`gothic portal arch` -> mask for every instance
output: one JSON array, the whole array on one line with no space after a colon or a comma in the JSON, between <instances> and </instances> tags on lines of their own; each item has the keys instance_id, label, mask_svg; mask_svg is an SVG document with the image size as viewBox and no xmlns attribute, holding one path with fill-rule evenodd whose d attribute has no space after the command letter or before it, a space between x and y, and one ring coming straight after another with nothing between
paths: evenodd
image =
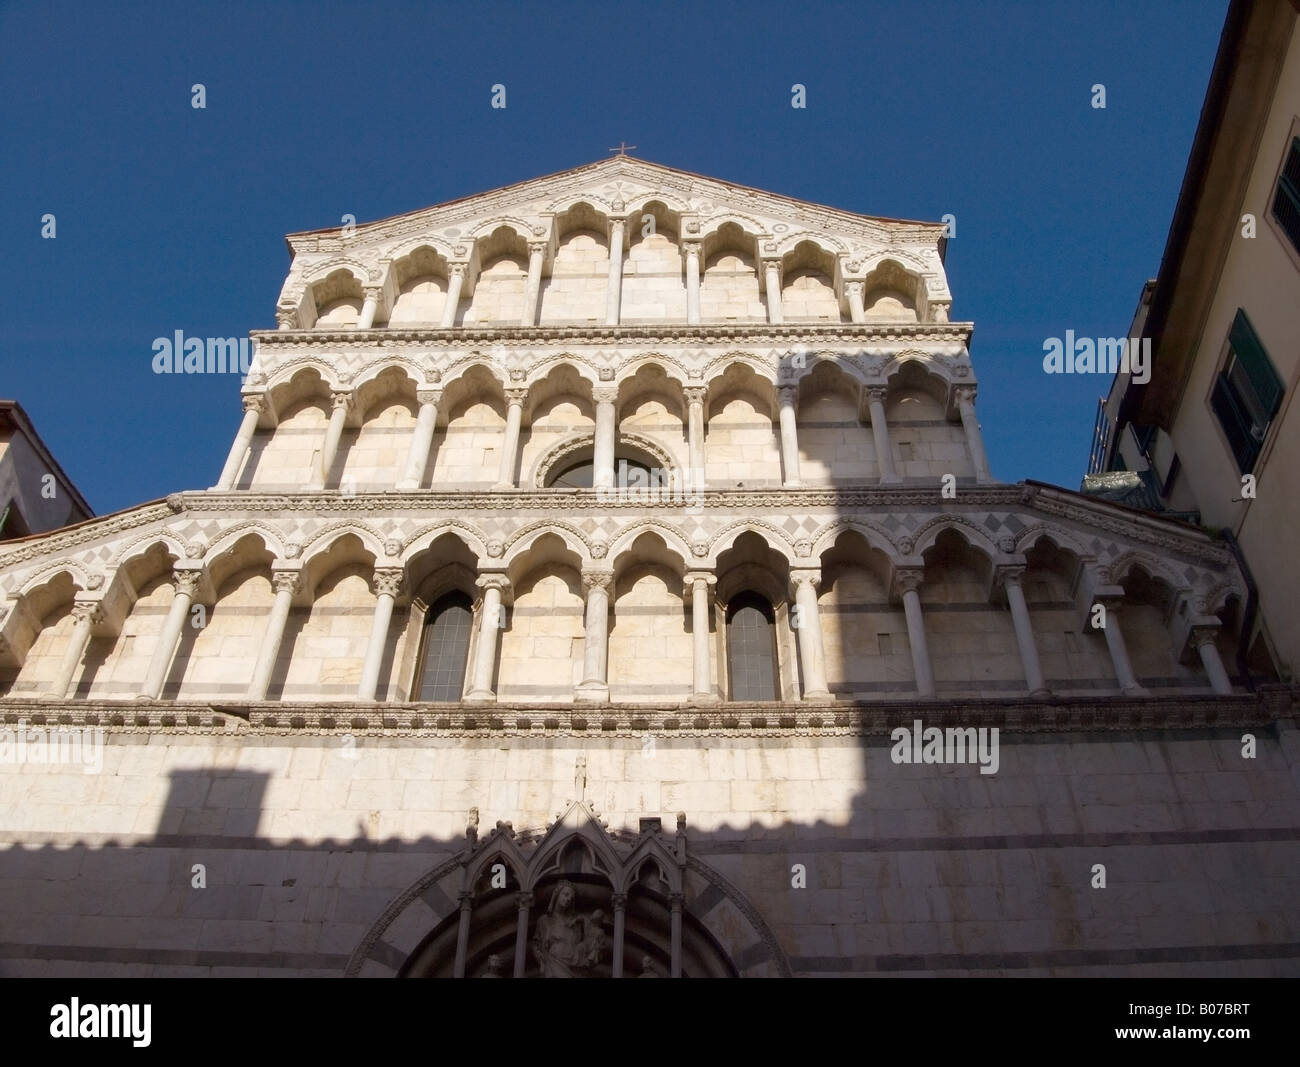
<instances>
[{"instance_id":1,"label":"gothic portal arch","mask_svg":"<svg viewBox=\"0 0 1300 1067\"><path fill-rule=\"evenodd\" d=\"M643 820L640 832L608 832L589 803L579 800L544 831L518 833L502 821L480 841L477 834L477 809L471 810L465 849L431 870L391 903L351 956L347 976L434 977L774 977L793 974L782 948L755 908L728 880L689 851L685 817L679 814L675 837L663 832L658 819Z\"/></svg>"}]
</instances>

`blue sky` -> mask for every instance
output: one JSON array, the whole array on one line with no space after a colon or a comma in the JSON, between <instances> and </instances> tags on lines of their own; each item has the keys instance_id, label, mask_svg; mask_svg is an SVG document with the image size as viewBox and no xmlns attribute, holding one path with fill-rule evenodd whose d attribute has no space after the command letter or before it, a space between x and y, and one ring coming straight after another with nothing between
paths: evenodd
<instances>
[{"instance_id":1,"label":"blue sky","mask_svg":"<svg viewBox=\"0 0 1300 1067\"><path fill-rule=\"evenodd\" d=\"M1 284L9 299L0 340L0 395L16 399L99 514L215 481L241 416L237 377L153 375L151 341L160 335L231 336L274 326L274 303L288 266L285 232L338 225L344 212L372 220L593 161L624 138L641 158L862 213L958 222L946 259L956 319L973 321L980 415L995 476L1079 486L1102 377L1044 376L1042 342L1049 336L1118 336L1127 331L1143 282L1157 270L1227 7L1219 2L820 3L291 3L0 3ZM507 109L490 109L491 85L507 85ZM206 85L207 109L191 108L191 84ZM790 108L793 83L806 85L807 109ZM1092 84L1106 85L1106 110L1090 107ZM43 214L57 216L57 238L41 239Z\"/></svg>"}]
</instances>

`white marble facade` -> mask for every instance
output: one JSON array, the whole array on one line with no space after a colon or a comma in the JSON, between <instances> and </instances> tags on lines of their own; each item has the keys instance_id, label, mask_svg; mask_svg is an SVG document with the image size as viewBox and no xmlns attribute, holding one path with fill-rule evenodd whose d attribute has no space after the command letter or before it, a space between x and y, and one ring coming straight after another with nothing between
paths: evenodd
<instances>
[{"instance_id":1,"label":"white marble facade","mask_svg":"<svg viewBox=\"0 0 1300 1067\"><path fill-rule=\"evenodd\" d=\"M1184 724L1189 761L1208 759L1207 727L1266 722L1280 701L1234 689L1235 636L1247 590L1228 549L1203 533L1046 486L1002 483L991 475L978 424L970 323L950 322L941 225L854 215L621 157L377 223L291 235L293 264L243 390L244 418L215 484L0 549L0 710L5 720L103 726L111 753L167 752L113 796L65 782L82 801L27 804L53 787L36 769L0 767L0 788L38 870L41 846L124 835L171 857L223 833L250 869L301 848L353 855L356 826L392 843L391 863L348 900L346 919L234 902L191 942L145 910L139 935L198 954L147 973L554 973L565 968L562 930L583 928L604 973L836 973L842 960L921 949L906 941L832 934L859 922L826 894L815 917L794 918L786 897L730 870L734 842L788 828L791 841L886 831L947 834L943 793L917 795L912 818L881 815L862 775L888 773L870 739L911 718L1083 731L1060 750L1112 744L1104 730ZM452 596L471 614L450 695L421 699L435 615ZM770 643L770 694L748 691L737 622L744 604ZM183 780L212 800L224 787L192 781L227 763L257 780L257 800L180 801ZM137 965L142 945L84 927L104 973ZM1269 740L1274 786L1294 799L1295 750ZM343 739L363 745L364 789L328 763ZM32 952L13 973L83 973L53 950ZM1019 806L1031 806L1048 770L1038 755L1015 779ZM1047 970L1074 935L1044 928L1034 946ZM488 883L487 848L509 868L509 903ZM1150 769L1138 745L1107 760ZM943 948L944 919L931 916L923 940ZM269 923L250 950L230 931ZM654 488L624 483L628 468L652 472ZM789 871L795 844L761 862ZM340 885L307 880L337 905ZM1039 829L1084 832L1064 816ZM591 488L564 484L578 466Z\"/></svg>"}]
</instances>

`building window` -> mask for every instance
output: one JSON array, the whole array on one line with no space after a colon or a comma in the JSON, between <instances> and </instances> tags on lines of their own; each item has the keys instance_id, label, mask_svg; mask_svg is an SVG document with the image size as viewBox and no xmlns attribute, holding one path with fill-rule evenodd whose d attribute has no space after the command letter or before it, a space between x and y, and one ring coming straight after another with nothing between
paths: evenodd
<instances>
[{"instance_id":1,"label":"building window","mask_svg":"<svg viewBox=\"0 0 1300 1067\"><path fill-rule=\"evenodd\" d=\"M754 593L746 592L733 599L727 607L727 641L731 699L735 701L777 701L777 683L774 616L771 605L762 597Z\"/></svg>"},{"instance_id":2,"label":"building window","mask_svg":"<svg viewBox=\"0 0 1300 1067\"><path fill-rule=\"evenodd\" d=\"M1283 389L1281 380L1243 310L1239 308L1230 333L1228 358L1215 383L1211 399L1211 405L1223 429L1241 472L1246 474L1252 470L1260 452L1270 424L1280 405Z\"/></svg>"},{"instance_id":3,"label":"building window","mask_svg":"<svg viewBox=\"0 0 1300 1067\"><path fill-rule=\"evenodd\" d=\"M1300 136L1292 139L1278 182L1272 205L1272 214L1296 251L1300 253Z\"/></svg>"},{"instance_id":4,"label":"building window","mask_svg":"<svg viewBox=\"0 0 1300 1067\"><path fill-rule=\"evenodd\" d=\"M564 468L548 480L547 486L558 488L593 488L594 466L592 459L585 459ZM649 486L651 482L649 467L638 460L619 455L614 463L615 485L621 487Z\"/></svg>"},{"instance_id":5,"label":"building window","mask_svg":"<svg viewBox=\"0 0 1300 1067\"><path fill-rule=\"evenodd\" d=\"M425 618L416 698L421 701L454 702L462 698L472 623L472 602L466 594L456 591L443 596L430 607Z\"/></svg>"}]
</instances>

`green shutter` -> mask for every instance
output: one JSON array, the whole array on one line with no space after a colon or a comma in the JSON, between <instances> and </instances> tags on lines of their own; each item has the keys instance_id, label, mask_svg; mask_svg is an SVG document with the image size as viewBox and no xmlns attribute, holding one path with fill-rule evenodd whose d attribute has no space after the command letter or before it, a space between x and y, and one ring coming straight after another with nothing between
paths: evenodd
<instances>
[{"instance_id":1,"label":"green shutter","mask_svg":"<svg viewBox=\"0 0 1300 1067\"><path fill-rule=\"evenodd\" d=\"M1221 374L1216 380L1211 399L1211 405L1222 426L1240 470L1245 473L1250 471L1258 454L1259 446L1250 433L1252 421L1249 415L1241 406L1225 375Z\"/></svg>"},{"instance_id":2,"label":"green shutter","mask_svg":"<svg viewBox=\"0 0 1300 1067\"><path fill-rule=\"evenodd\" d=\"M1291 148L1287 153L1286 162L1282 167L1282 172L1277 181L1277 191L1273 196L1273 217L1278 221L1297 252L1300 252L1300 137L1292 137Z\"/></svg>"},{"instance_id":3,"label":"green shutter","mask_svg":"<svg viewBox=\"0 0 1300 1067\"><path fill-rule=\"evenodd\" d=\"M1270 419L1277 413L1284 387L1243 309L1238 309L1230 334L1230 344L1233 352L1245 371L1262 408Z\"/></svg>"}]
</instances>

